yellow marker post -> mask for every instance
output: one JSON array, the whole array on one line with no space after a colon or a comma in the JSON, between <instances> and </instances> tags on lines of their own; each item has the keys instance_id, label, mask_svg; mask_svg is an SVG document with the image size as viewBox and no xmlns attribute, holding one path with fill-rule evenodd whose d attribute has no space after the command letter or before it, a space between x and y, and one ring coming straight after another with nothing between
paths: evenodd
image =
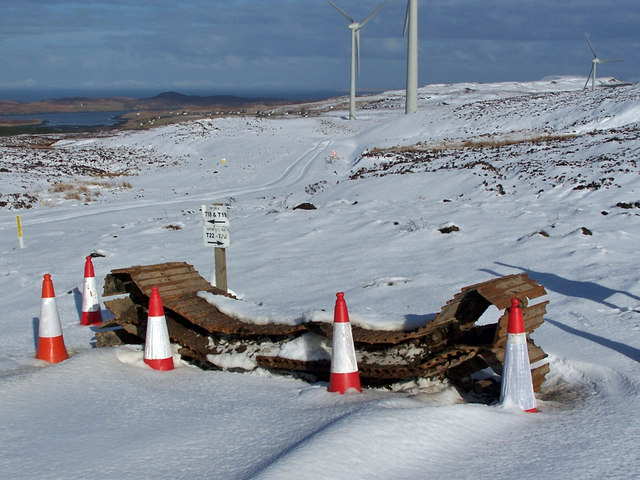
<instances>
[{"instance_id":1,"label":"yellow marker post","mask_svg":"<svg viewBox=\"0 0 640 480\"><path fill-rule=\"evenodd\" d=\"M16 216L17 224L17 228L19 240L19 244L21 249L24 248L23 236L22 233L21 220L19 215Z\"/></svg>"}]
</instances>

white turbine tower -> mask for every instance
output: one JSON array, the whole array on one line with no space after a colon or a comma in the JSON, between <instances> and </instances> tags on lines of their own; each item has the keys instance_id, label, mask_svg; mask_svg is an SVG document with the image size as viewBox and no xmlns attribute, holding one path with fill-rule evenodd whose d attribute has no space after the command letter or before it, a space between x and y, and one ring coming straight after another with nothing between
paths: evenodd
<instances>
[{"instance_id":1,"label":"white turbine tower","mask_svg":"<svg viewBox=\"0 0 640 480\"><path fill-rule=\"evenodd\" d=\"M597 65L603 63L620 62L623 60L606 60L598 58L598 57L590 41L589 37L587 33L585 33L585 37L591 50L593 57L591 69L586 81L584 88L586 89L590 79L591 81L591 90L593 91L595 86L596 80L596 75Z\"/></svg>"},{"instance_id":2,"label":"white turbine tower","mask_svg":"<svg viewBox=\"0 0 640 480\"><path fill-rule=\"evenodd\" d=\"M407 62L406 85L406 91L405 114L414 113L417 109L418 68L418 0L408 0L404 27L403 36L407 35Z\"/></svg>"},{"instance_id":3,"label":"white turbine tower","mask_svg":"<svg viewBox=\"0 0 640 480\"><path fill-rule=\"evenodd\" d=\"M359 34L360 30L384 5L389 0L386 0L366 18L361 22L357 22L336 5L329 0L329 3L341 13L350 23L348 28L351 30L351 60L350 83L350 100L349 119L355 119L356 71L359 73Z\"/></svg>"}]
</instances>

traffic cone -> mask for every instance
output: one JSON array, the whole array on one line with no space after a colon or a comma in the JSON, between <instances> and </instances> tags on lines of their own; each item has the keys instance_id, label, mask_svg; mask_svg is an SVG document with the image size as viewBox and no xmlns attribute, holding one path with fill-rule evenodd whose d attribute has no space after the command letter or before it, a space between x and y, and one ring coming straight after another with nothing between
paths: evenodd
<instances>
[{"instance_id":1,"label":"traffic cone","mask_svg":"<svg viewBox=\"0 0 640 480\"><path fill-rule=\"evenodd\" d=\"M82 306L81 325L94 325L102 323L102 318L100 304L96 286L96 282L94 270L91 257L87 255L85 264L83 285Z\"/></svg>"},{"instance_id":2,"label":"traffic cone","mask_svg":"<svg viewBox=\"0 0 640 480\"><path fill-rule=\"evenodd\" d=\"M37 347L36 358L52 363L58 363L69 358L64 342L58 310L55 297L54 289L50 274L45 274L42 289L42 297L41 308L38 331L38 343Z\"/></svg>"},{"instance_id":3,"label":"traffic cone","mask_svg":"<svg viewBox=\"0 0 640 480\"><path fill-rule=\"evenodd\" d=\"M507 401L518 406L526 412L537 412L536 400L534 395L530 364L522 311L518 298L512 298L508 321L508 329L502 376L500 403Z\"/></svg>"},{"instance_id":4,"label":"traffic cone","mask_svg":"<svg viewBox=\"0 0 640 480\"><path fill-rule=\"evenodd\" d=\"M148 310L148 316L144 354L144 362L154 369L159 370L170 370L174 369L172 354L166 321L159 291L157 287L152 287Z\"/></svg>"},{"instance_id":5,"label":"traffic cone","mask_svg":"<svg viewBox=\"0 0 640 480\"><path fill-rule=\"evenodd\" d=\"M343 393L351 388L361 391L361 387L354 345L347 307L343 291L336 294L337 298L335 307L334 316L330 381L328 391Z\"/></svg>"}]
</instances>

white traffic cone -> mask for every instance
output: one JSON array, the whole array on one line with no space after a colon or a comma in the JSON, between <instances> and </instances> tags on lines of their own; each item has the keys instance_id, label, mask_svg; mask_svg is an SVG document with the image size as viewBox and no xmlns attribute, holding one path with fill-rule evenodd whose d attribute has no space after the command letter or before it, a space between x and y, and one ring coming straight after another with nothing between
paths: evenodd
<instances>
[{"instance_id":1,"label":"white traffic cone","mask_svg":"<svg viewBox=\"0 0 640 480\"><path fill-rule=\"evenodd\" d=\"M361 387L354 345L347 307L343 291L336 294L337 298L335 308L334 317L332 347L330 381L328 392L334 392L344 393L349 389L354 389L360 392Z\"/></svg>"},{"instance_id":2,"label":"white traffic cone","mask_svg":"<svg viewBox=\"0 0 640 480\"><path fill-rule=\"evenodd\" d=\"M519 300L514 297L511 301L511 308L509 313L507 337L501 385L500 403L510 403L516 405L527 412L537 412L532 380L524 322Z\"/></svg>"},{"instance_id":3,"label":"white traffic cone","mask_svg":"<svg viewBox=\"0 0 640 480\"><path fill-rule=\"evenodd\" d=\"M152 287L151 295L149 300L148 317L144 353L144 362L154 369L159 370L170 370L174 369L172 354L166 320L159 292L158 287Z\"/></svg>"},{"instance_id":4,"label":"white traffic cone","mask_svg":"<svg viewBox=\"0 0 640 480\"><path fill-rule=\"evenodd\" d=\"M94 325L102 323L102 318L100 304L96 286L96 282L94 270L91 257L87 255L85 264L83 285L82 306L81 325Z\"/></svg>"},{"instance_id":5,"label":"white traffic cone","mask_svg":"<svg viewBox=\"0 0 640 480\"><path fill-rule=\"evenodd\" d=\"M64 342L54 290L53 284L50 274L45 274L42 287L42 298L38 332L38 341L36 358L52 363L58 363L69 358Z\"/></svg>"}]
</instances>

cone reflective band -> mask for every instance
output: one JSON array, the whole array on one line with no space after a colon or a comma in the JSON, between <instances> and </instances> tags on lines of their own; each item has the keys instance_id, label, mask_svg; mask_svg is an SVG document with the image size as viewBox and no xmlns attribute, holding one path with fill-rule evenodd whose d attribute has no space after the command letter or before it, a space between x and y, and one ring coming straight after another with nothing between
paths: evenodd
<instances>
[{"instance_id":1,"label":"cone reflective band","mask_svg":"<svg viewBox=\"0 0 640 480\"><path fill-rule=\"evenodd\" d=\"M328 391L343 393L351 388L361 391L360 381L355 351L346 303L344 299L344 293L340 292L336 294L337 298L335 308L334 317L331 362L330 383Z\"/></svg>"},{"instance_id":2,"label":"cone reflective band","mask_svg":"<svg viewBox=\"0 0 640 480\"><path fill-rule=\"evenodd\" d=\"M95 275L91 257L87 256L86 258L83 283L82 306L81 325L94 325L102 323L101 309L97 292Z\"/></svg>"},{"instance_id":3,"label":"cone reflective band","mask_svg":"<svg viewBox=\"0 0 640 480\"><path fill-rule=\"evenodd\" d=\"M536 403L533 387L526 335L524 328L523 316L519 300L514 297L511 301L511 308L509 314L508 329L503 368L501 387L500 403L508 402L516 405L527 412L537 412Z\"/></svg>"},{"instance_id":4,"label":"cone reflective band","mask_svg":"<svg viewBox=\"0 0 640 480\"><path fill-rule=\"evenodd\" d=\"M69 358L64 342L60 320L53 285L50 274L45 274L42 287L42 298L40 316L38 330L38 342L36 358L52 363L57 363Z\"/></svg>"},{"instance_id":5,"label":"cone reflective band","mask_svg":"<svg viewBox=\"0 0 640 480\"><path fill-rule=\"evenodd\" d=\"M163 308L158 288L152 287L149 303L144 355L144 362L154 369L159 370L172 370L174 367L170 342Z\"/></svg>"}]
</instances>

